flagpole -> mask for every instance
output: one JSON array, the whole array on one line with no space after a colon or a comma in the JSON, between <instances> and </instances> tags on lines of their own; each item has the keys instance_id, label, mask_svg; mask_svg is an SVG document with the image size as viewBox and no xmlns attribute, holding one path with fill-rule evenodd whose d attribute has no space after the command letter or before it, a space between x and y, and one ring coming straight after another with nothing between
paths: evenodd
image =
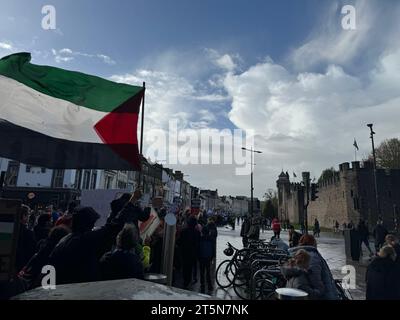
<instances>
[{"instance_id":1,"label":"flagpole","mask_svg":"<svg viewBox=\"0 0 400 320\"><path fill-rule=\"evenodd\" d=\"M140 153L141 161L139 162L142 162L143 154L143 146L144 126L144 121L145 101L145 82L143 82L143 95L142 99L141 118L141 128L140 147ZM144 192L144 181L143 182L142 179L142 167L141 170L139 173L139 175L138 188L143 187L143 194ZM143 180L144 180L144 176L143 175Z\"/></svg>"}]
</instances>

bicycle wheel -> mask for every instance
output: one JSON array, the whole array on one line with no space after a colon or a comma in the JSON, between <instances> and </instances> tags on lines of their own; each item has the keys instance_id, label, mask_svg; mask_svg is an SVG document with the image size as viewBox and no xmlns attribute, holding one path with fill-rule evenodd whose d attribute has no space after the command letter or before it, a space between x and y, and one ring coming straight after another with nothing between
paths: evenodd
<instances>
[{"instance_id":1,"label":"bicycle wheel","mask_svg":"<svg viewBox=\"0 0 400 320\"><path fill-rule=\"evenodd\" d=\"M238 269L233 280L233 288L235 292L238 297L244 300L249 300L251 297L251 290L250 283L251 273L251 269L247 267L243 267L243 268Z\"/></svg>"},{"instance_id":2,"label":"bicycle wheel","mask_svg":"<svg viewBox=\"0 0 400 320\"><path fill-rule=\"evenodd\" d=\"M232 285L234 277L236 272L236 268L235 264L230 261L232 260L223 260L225 261L221 262L217 268L216 273L216 281L219 287L222 288L227 288Z\"/></svg>"},{"instance_id":3,"label":"bicycle wheel","mask_svg":"<svg viewBox=\"0 0 400 320\"><path fill-rule=\"evenodd\" d=\"M267 279L262 279L258 281L259 283L260 284L256 286L259 288L259 296L261 300L272 300L275 298L275 294L276 286L271 280Z\"/></svg>"}]
</instances>

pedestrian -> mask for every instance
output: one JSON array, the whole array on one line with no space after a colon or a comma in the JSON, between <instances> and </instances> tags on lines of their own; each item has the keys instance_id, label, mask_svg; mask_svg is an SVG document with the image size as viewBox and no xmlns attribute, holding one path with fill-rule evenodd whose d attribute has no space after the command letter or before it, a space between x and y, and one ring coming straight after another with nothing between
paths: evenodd
<instances>
[{"instance_id":1,"label":"pedestrian","mask_svg":"<svg viewBox=\"0 0 400 320\"><path fill-rule=\"evenodd\" d=\"M340 226L338 221L336 219L335 224L335 233L339 233L339 228Z\"/></svg>"},{"instance_id":2,"label":"pedestrian","mask_svg":"<svg viewBox=\"0 0 400 320\"><path fill-rule=\"evenodd\" d=\"M162 257L163 246L164 240L164 233L165 217L167 213L164 208L157 212L160 222L156 229L151 236L145 239L145 244L150 247L150 273L161 273Z\"/></svg>"},{"instance_id":3,"label":"pedestrian","mask_svg":"<svg viewBox=\"0 0 400 320\"><path fill-rule=\"evenodd\" d=\"M251 224L250 219L247 215L244 217L244 221L242 223L240 235L242 238L243 248L246 248L248 244L248 235L250 228Z\"/></svg>"},{"instance_id":4,"label":"pedestrian","mask_svg":"<svg viewBox=\"0 0 400 320\"><path fill-rule=\"evenodd\" d=\"M360 252L362 255L362 246L363 242L364 244L370 253L370 257L372 257L374 255L370 247L369 242L369 231L367 226L366 225L364 220L360 219L359 223L357 227L357 230L360 241L359 245L360 247Z\"/></svg>"},{"instance_id":5,"label":"pedestrian","mask_svg":"<svg viewBox=\"0 0 400 320\"><path fill-rule=\"evenodd\" d=\"M260 232L260 217L254 215L251 219L250 226L250 228L248 232L247 238L253 240L259 240Z\"/></svg>"},{"instance_id":6,"label":"pedestrian","mask_svg":"<svg viewBox=\"0 0 400 320\"><path fill-rule=\"evenodd\" d=\"M20 214L20 228L18 238L16 251L15 270L17 274L28 262L36 252L36 240L33 232L27 228L28 216L29 216L30 208L25 205L21 205Z\"/></svg>"},{"instance_id":7,"label":"pedestrian","mask_svg":"<svg viewBox=\"0 0 400 320\"><path fill-rule=\"evenodd\" d=\"M304 236L305 232L305 226L304 221L301 221L300 226L301 230L301 234L303 234Z\"/></svg>"},{"instance_id":8,"label":"pedestrian","mask_svg":"<svg viewBox=\"0 0 400 320\"><path fill-rule=\"evenodd\" d=\"M351 219L347 226L347 228L351 230L355 228L353 227L355 227L353 222Z\"/></svg>"},{"instance_id":9,"label":"pedestrian","mask_svg":"<svg viewBox=\"0 0 400 320\"><path fill-rule=\"evenodd\" d=\"M189 217L187 221L187 225L181 232L178 242L182 256L183 285L184 289L188 289L192 279L194 265L198 259L198 252L200 236L200 232L196 228L197 220L193 217Z\"/></svg>"},{"instance_id":10,"label":"pedestrian","mask_svg":"<svg viewBox=\"0 0 400 320\"><path fill-rule=\"evenodd\" d=\"M49 264L49 257L51 253L60 240L64 237L70 233L70 229L64 226L57 226L52 228L48 236L41 244L39 251L35 253L24 268L19 272L18 277L23 280L26 284L28 289L32 289L41 285L41 280L43 277L42 271L42 267Z\"/></svg>"},{"instance_id":11,"label":"pedestrian","mask_svg":"<svg viewBox=\"0 0 400 320\"><path fill-rule=\"evenodd\" d=\"M289 247L294 247L298 246L299 241L302 235L300 233L296 232L294 227L295 226L291 225L289 227Z\"/></svg>"},{"instance_id":12,"label":"pedestrian","mask_svg":"<svg viewBox=\"0 0 400 320\"><path fill-rule=\"evenodd\" d=\"M42 240L47 239L48 236L52 226L51 217L51 215L47 213L43 213L38 217L37 224L34 228L35 238L38 243Z\"/></svg>"},{"instance_id":13,"label":"pedestrian","mask_svg":"<svg viewBox=\"0 0 400 320\"><path fill-rule=\"evenodd\" d=\"M118 234L116 240L116 249L104 254L100 260L101 280L111 280L131 278L143 279L144 277L143 265L141 261L140 254L137 250L140 237L138 230L134 224L125 224L122 230Z\"/></svg>"},{"instance_id":14,"label":"pedestrian","mask_svg":"<svg viewBox=\"0 0 400 320\"><path fill-rule=\"evenodd\" d=\"M278 218L274 217L276 218L273 218L272 223L272 229L274 233L274 236L279 239L280 238L281 226L280 222L279 222Z\"/></svg>"},{"instance_id":15,"label":"pedestrian","mask_svg":"<svg viewBox=\"0 0 400 320\"><path fill-rule=\"evenodd\" d=\"M205 282L207 281L208 290L211 291L213 290L213 286L211 280L211 275L210 271L211 267L211 262L213 258L216 254L212 236L211 236L209 228L206 226L202 229L201 236L199 242L199 253L198 253L200 269L200 275L201 293L205 293Z\"/></svg>"},{"instance_id":16,"label":"pedestrian","mask_svg":"<svg viewBox=\"0 0 400 320\"><path fill-rule=\"evenodd\" d=\"M305 234L300 238L298 247L290 248L289 252L292 256L299 250L304 249L311 256L309 271L309 278L312 287L316 290L315 295L315 299L332 300L337 300L339 296L333 277L328 265L317 249L317 243L313 235Z\"/></svg>"},{"instance_id":17,"label":"pedestrian","mask_svg":"<svg viewBox=\"0 0 400 320\"><path fill-rule=\"evenodd\" d=\"M311 258L309 254L303 249L296 252L293 258L290 259L281 269L282 274L285 278L287 280L286 284L286 288L290 288L297 289L304 291L308 294L308 299L314 299L318 297L319 291L313 288L310 280L310 276L308 271L310 263Z\"/></svg>"},{"instance_id":18,"label":"pedestrian","mask_svg":"<svg viewBox=\"0 0 400 320\"><path fill-rule=\"evenodd\" d=\"M376 225L373 231L373 235L375 239L375 248L377 253L378 253L380 249L384 244L386 235L389 233L383 223L383 219L379 217Z\"/></svg>"},{"instance_id":19,"label":"pedestrian","mask_svg":"<svg viewBox=\"0 0 400 320\"><path fill-rule=\"evenodd\" d=\"M372 260L367 269L366 278L366 282L367 286L366 291L366 300L394 300L399 299L398 279L399 275L395 262L396 258L396 254L393 247L386 245L379 250L378 257Z\"/></svg>"},{"instance_id":20,"label":"pedestrian","mask_svg":"<svg viewBox=\"0 0 400 320\"><path fill-rule=\"evenodd\" d=\"M315 218L314 223L314 227L313 232L314 236L319 237L320 237L320 226L319 222L317 218Z\"/></svg>"}]
</instances>

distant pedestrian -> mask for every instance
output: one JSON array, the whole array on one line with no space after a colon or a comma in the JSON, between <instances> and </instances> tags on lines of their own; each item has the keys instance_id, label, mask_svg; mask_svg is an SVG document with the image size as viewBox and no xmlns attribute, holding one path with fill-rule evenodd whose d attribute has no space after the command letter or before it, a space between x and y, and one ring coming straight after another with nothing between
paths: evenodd
<instances>
[{"instance_id":1,"label":"distant pedestrian","mask_svg":"<svg viewBox=\"0 0 400 320\"><path fill-rule=\"evenodd\" d=\"M302 234L304 235L305 233L305 226L304 221L301 221L300 225L301 233Z\"/></svg>"},{"instance_id":2,"label":"distant pedestrian","mask_svg":"<svg viewBox=\"0 0 400 320\"><path fill-rule=\"evenodd\" d=\"M296 232L294 227L292 224L289 228L289 245L290 247L294 247L298 246L299 241L302 235L300 233Z\"/></svg>"},{"instance_id":3,"label":"distant pedestrian","mask_svg":"<svg viewBox=\"0 0 400 320\"><path fill-rule=\"evenodd\" d=\"M246 248L248 243L248 234L250 229L251 223L249 217L246 215L243 222L242 223L240 235L242 238L243 247Z\"/></svg>"},{"instance_id":4,"label":"distant pedestrian","mask_svg":"<svg viewBox=\"0 0 400 320\"><path fill-rule=\"evenodd\" d=\"M385 238L385 245L388 245L394 248L396 255L396 261L400 268L400 246L398 237L392 234L388 234Z\"/></svg>"},{"instance_id":5,"label":"distant pedestrian","mask_svg":"<svg viewBox=\"0 0 400 320\"><path fill-rule=\"evenodd\" d=\"M314 228L313 230L314 236L319 237L320 237L320 226L319 222L317 218L315 218L314 223Z\"/></svg>"},{"instance_id":6,"label":"distant pedestrian","mask_svg":"<svg viewBox=\"0 0 400 320\"><path fill-rule=\"evenodd\" d=\"M272 221L272 229L274 233L274 235L276 238L280 238L281 226L280 222L279 222L278 218L275 217Z\"/></svg>"},{"instance_id":7,"label":"distant pedestrian","mask_svg":"<svg viewBox=\"0 0 400 320\"><path fill-rule=\"evenodd\" d=\"M352 220L351 219L347 226L347 228L351 230L355 228L354 224Z\"/></svg>"},{"instance_id":8,"label":"distant pedestrian","mask_svg":"<svg viewBox=\"0 0 400 320\"><path fill-rule=\"evenodd\" d=\"M200 269L200 276L201 292L205 294L205 284L207 280L208 291L213 291L213 286L211 280L211 271L210 273L211 266L211 262L215 254L215 249L212 236L211 238L209 227L205 226L202 230L202 232L199 243L199 253L198 253Z\"/></svg>"},{"instance_id":9,"label":"distant pedestrian","mask_svg":"<svg viewBox=\"0 0 400 320\"><path fill-rule=\"evenodd\" d=\"M37 224L34 228L35 238L37 242L47 238L52 227L52 224L51 215L47 213L43 213L38 217Z\"/></svg>"},{"instance_id":10,"label":"distant pedestrian","mask_svg":"<svg viewBox=\"0 0 400 320\"><path fill-rule=\"evenodd\" d=\"M378 253L380 249L384 244L386 235L389 233L383 223L383 219L379 218L375 227L373 231L373 235L375 239L375 248L377 253Z\"/></svg>"},{"instance_id":11,"label":"distant pedestrian","mask_svg":"<svg viewBox=\"0 0 400 320\"><path fill-rule=\"evenodd\" d=\"M359 246L360 244L360 251L362 255L362 246L363 242L364 244L370 253L371 258L373 255L373 253L370 247L369 242L369 231L367 226L366 225L364 220L360 219L359 223L357 227L357 230L360 241Z\"/></svg>"}]
</instances>

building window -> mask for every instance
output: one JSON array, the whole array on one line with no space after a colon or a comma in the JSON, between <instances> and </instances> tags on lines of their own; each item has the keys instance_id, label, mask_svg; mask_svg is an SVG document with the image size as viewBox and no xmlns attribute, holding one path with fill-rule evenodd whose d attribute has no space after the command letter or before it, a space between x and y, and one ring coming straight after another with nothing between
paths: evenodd
<instances>
[{"instance_id":1,"label":"building window","mask_svg":"<svg viewBox=\"0 0 400 320\"><path fill-rule=\"evenodd\" d=\"M31 169L31 166L27 165L26 166L26 172L29 173Z\"/></svg>"},{"instance_id":2,"label":"building window","mask_svg":"<svg viewBox=\"0 0 400 320\"><path fill-rule=\"evenodd\" d=\"M53 188L62 188L63 186L64 174L64 170L62 169L55 169L53 172L53 179L52 184Z\"/></svg>"},{"instance_id":3,"label":"building window","mask_svg":"<svg viewBox=\"0 0 400 320\"><path fill-rule=\"evenodd\" d=\"M90 170L86 170L84 171L83 180L82 189L89 189L90 183Z\"/></svg>"},{"instance_id":4,"label":"building window","mask_svg":"<svg viewBox=\"0 0 400 320\"><path fill-rule=\"evenodd\" d=\"M82 171L83 170L79 169L77 171L76 169L75 182L75 187L76 189L80 189L81 187Z\"/></svg>"},{"instance_id":5,"label":"building window","mask_svg":"<svg viewBox=\"0 0 400 320\"><path fill-rule=\"evenodd\" d=\"M107 189L111 189L112 187L112 180L113 180L111 176L106 176L105 179L105 188Z\"/></svg>"},{"instance_id":6,"label":"building window","mask_svg":"<svg viewBox=\"0 0 400 320\"><path fill-rule=\"evenodd\" d=\"M92 189L96 189L96 188L97 172L96 171L92 172L91 184L90 188Z\"/></svg>"},{"instance_id":7,"label":"building window","mask_svg":"<svg viewBox=\"0 0 400 320\"><path fill-rule=\"evenodd\" d=\"M46 172L46 168L42 167L41 170L42 173L45 173Z\"/></svg>"},{"instance_id":8,"label":"building window","mask_svg":"<svg viewBox=\"0 0 400 320\"><path fill-rule=\"evenodd\" d=\"M16 186L17 184L18 173L20 164L16 161L9 161L6 176L6 185L11 186Z\"/></svg>"}]
</instances>

